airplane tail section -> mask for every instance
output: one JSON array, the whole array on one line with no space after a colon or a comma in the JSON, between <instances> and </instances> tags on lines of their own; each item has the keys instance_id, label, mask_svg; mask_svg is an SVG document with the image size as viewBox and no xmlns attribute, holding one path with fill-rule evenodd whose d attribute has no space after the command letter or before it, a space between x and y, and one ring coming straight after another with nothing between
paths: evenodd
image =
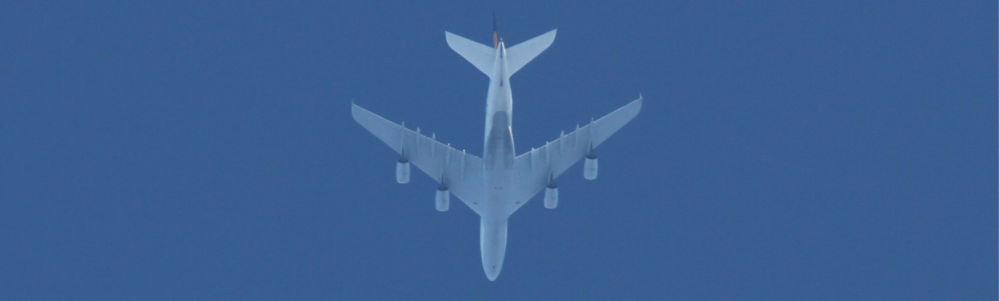
<instances>
[{"instance_id":1,"label":"airplane tail section","mask_svg":"<svg viewBox=\"0 0 999 301\"><path fill-rule=\"evenodd\" d=\"M449 32L445 32L446 41L450 48L456 52L482 72L488 76L491 76L493 69L495 49Z\"/></svg>"},{"instance_id":2,"label":"airplane tail section","mask_svg":"<svg viewBox=\"0 0 999 301\"><path fill-rule=\"evenodd\" d=\"M496 48L481 44L449 32L445 32L446 40L450 48L456 52L473 65L480 71L488 76L493 76L494 62L496 52ZM506 49L506 72L507 76L511 76L549 47L553 42L555 38L557 30L551 30L551 31ZM494 44L496 44L496 35L494 31Z\"/></svg>"},{"instance_id":3,"label":"airplane tail section","mask_svg":"<svg viewBox=\"0 0 999 301\"><path fill-rule=\"evenodd\" d=\"M555 38L557 30L551 30L551 31L511 47L507 51L506 57L507 59L507 73L510 77L518 71L537 56L549 47L553 42Z\"/></svg>"}]
</instances>

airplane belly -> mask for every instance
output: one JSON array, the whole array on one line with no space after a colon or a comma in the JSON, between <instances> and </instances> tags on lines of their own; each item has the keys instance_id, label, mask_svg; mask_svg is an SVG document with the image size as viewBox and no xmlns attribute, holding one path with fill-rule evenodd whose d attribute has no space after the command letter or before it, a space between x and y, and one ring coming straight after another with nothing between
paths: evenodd
<instances>
[{"instance_id":1,"label":"airplane belly","mask_svg":"<svg viewBox=\"0 0 999 301\"><path fill-rule=\"evenodd\" d=\"M505 112L495 112L491 119L491 127L487 133L484 149L484 162L488 170L498 170L509 169L513 167L514 157L515 152L512 132L509 120L509 113Z\"/></svg>"}]
</instances>

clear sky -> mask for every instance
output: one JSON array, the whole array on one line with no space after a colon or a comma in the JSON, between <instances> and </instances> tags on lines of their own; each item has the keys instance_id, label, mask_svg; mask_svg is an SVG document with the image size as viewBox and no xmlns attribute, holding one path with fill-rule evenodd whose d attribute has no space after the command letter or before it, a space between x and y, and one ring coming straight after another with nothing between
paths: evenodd
<instances>
[{"instance_id":1,"label":"clear sky","mask_svg":"<svg viewBox=\"0 0 999 301\"><path fill-rule=\"evenodd\" d=\"M347 300L411 299L516 300L596 299L601 300L995 300L997 296L997 24L996 1L504 1L455 4L442 1L391 1L360 5L336 1L204 3L200 1L67 1L57 4L10 0L0 6L0 279L0 299ZM558 210L545 210L537 197L511 218L506 264L497 283L486 280L479 261L477 216L457 200L448 213L433 209L434 181L418 173L408 185L394 184L395 154L350 119L350 99L380 114L435 133L440 139L481 154L486 77L445 46L444 29L488 44L494 8L502 35L510 45L558 27L554 45L513 77L514 135L520 152L645 94L643 113L596 151L601 158L600 179L585 182L577 165L559 179L561 201Z\"/></svg>"}]
</instances>

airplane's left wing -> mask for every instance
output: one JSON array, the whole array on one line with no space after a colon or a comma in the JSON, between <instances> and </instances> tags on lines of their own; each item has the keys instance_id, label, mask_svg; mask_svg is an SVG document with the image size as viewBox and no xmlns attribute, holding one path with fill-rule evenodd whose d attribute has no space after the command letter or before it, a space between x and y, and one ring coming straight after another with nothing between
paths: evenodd
<instances>
[{"instance_id":1,"label":"airplane's left wing","mask_svg":"<svg viewBox=\"0 0 999 301\"><path fill-rule=\"evenodd\" d=\"M448 187L453 194L464 202L474 211L478 212L478 204L481 200L483 183L482 162L480 158L442 143L433 138L425 136L417 130L410 130L401 125L388 120L355 104L352 104L352 115L356 122L390 147L404 159L409 161L419 169L432 178Z\"/></svg>"},{"instance_id":2,"label":"airplane's left wing","mask_svg":"<svg viewBox=\"0 0 999 301\"><path fill-rule=\"evenodd\" d=\"M556 178L577 162L591 154L592 150L602 143L634 118L640 112L642 104L642 98L640 94L639 98L622 107L567 134L562 134L559 138L549 142L538 148L533 148L529 151L516 157L515 162L518 185L514 198L521 201L522 205L547 185L548 181Z\"/></svg>"}]
</instances>

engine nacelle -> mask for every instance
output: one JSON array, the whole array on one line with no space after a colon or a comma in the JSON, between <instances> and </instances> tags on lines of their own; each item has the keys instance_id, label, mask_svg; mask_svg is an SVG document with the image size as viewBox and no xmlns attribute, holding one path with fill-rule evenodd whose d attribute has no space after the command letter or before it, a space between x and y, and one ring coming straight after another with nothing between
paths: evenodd
<instances>
[{"instance_id":1,"label":"engine nacelle","mask_svg":"<svg viewBox=\"0 0 999 301\"><path fill-rule=\"evenodd\" d=\"M558 204L558 196L559 192L557 186L553 184L548 184L550 185L546 186L544 197L544 204L545 208L550 209L555 209Z\"/></svg>"},{"instance_id":2,"label":"engine nacelle","mask_svg":"<svg viewBox=\"0 0 999 301\"><path fill-rule=\"evenodd\" d=\"M596 155L592 154L587 155L584 161L584 165L583 170L584 175L583 175L586 180L596 180L598 173L598 159Z\"/></svg>"},{"instance_id":3,"label":"engine nacelle","mask_svg":"<svg viewBox=\"0 0 999 301\"><path fill-rule=\"evenodd\" d=\"M435 204L436 210L440 212L444 212L449 210L449 199L450 195L449 190L444 186L442 186L437 189L435 199Z\"/></svg>"},{"instance_id":4,"label":"engine nacelle","mask_svg":"<svg viewBox=\"0 0 999 301\"><path fill-rule=\"evenodd\" d=\"M396 170L396 179L397 183L402 184L407 184L410 180L410 163L406 159L401 159L397 161Z\"/></svg>"}]
</instances>

